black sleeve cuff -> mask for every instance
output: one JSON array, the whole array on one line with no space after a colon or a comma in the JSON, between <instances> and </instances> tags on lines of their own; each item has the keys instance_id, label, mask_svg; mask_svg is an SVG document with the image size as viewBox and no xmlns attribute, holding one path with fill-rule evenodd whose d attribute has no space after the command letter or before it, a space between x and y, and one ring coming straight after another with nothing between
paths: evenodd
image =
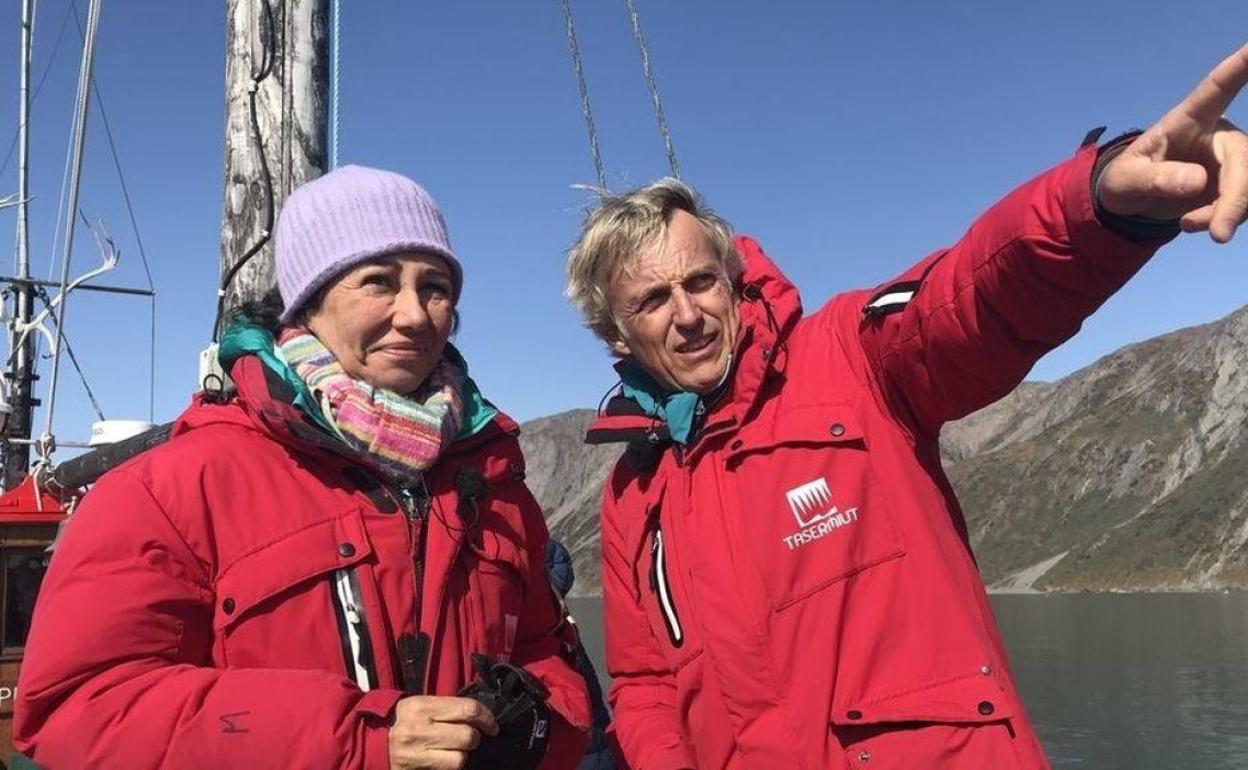
<instances>
[{"instance_id":1,"label":"black sleeve cuff","mask_svg":"<svg viewBox=\"0 0 1248 770\"><path fill-rule=\"evenodd\" d=\"M1132 242L1141 243L1157 242L1162 243L1167 242L1181 234L1180 220L1158 220L1137 216L1126 216L1113 213L1103 207L1099 194L1099 181L1104 168L1133 141L1143 132L1136 130L1124 134L1108 142L1099 148L1096 162L1091 176L1092 196L1095 214L1101 225ZM1089 137L1100 137L1095 131L1089 133Z\"/></svg>"}]
</instances>

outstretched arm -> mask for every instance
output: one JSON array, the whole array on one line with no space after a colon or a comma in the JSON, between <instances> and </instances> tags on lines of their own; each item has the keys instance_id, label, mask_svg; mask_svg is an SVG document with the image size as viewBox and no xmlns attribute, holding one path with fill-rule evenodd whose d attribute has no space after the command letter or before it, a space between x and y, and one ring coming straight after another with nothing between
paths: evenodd
<instances>
[{"instance_id":1,"label":"outstretched arm","mask_svg":"<svg viewBox=\"0 0 1248 770\"><path fill-rule=\"evenodd\" d=\"M1248 138L1221 115L1248 80L1248 45L1217 66L1186 99L1131 142L1099 157L1094 147L1083 147L1074 159L1018 188L977 220L953 248L935 254L874 294L843 296L822 312L838 326L841 339L859 338L886 401L920 433L934 436L942 424L985 406L1012 390L1040 357L1076 333L1084 319L1129 279L1178 228L1164 225L1180 219L1186 231L1208 230L1215 241L1228 242L1248 211Z\"/></svg>"}]
</instances>

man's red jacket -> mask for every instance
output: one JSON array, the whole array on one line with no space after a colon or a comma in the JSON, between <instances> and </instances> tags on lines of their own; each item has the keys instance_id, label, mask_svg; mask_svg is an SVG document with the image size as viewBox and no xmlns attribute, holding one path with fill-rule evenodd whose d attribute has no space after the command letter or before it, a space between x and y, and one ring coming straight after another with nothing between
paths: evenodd
<instances>
[{"instance_id":1,"label":"man's red jacket","mask_svg":"<svg viewBox=\"0 0 1248 770\"><path fill-rule=\"evenodd\" d=\"M1089 184L1096 150L1091 148L1020 188L982 216L954 248L935 253L888 285L839 295L805 319L797 292L751 239L737 240L746 265L741 287L742 332L729 392L710 407L691 446L667 446L650 418L607 413L590 429L591 442L627 437L633 442L606 485L602 517L604 604L615 735L633 770L745 768L811 770L1038 770L1049 766L1019 698L967 536L964 518L939 462L940 427L1009 393L1042 355L1076 333L1082 321L1144 264L1159 243L1136 244L1102 227L1094 214Z\"/></svg>"},{"instance_id":2,"label":"man's red jacket","mask_svg":"<svg viewBox=\"0 0 1248 770\"><path fill-rule=\"evenodd\" d=\"M248 768L389 770L388 726L403 691L450 696L475 677L470 655L481 652L520 663L548 686L555 717L544 770L574 769L587 742L589 718L584 680L560 655L561 642L550 633L562 620L543 565L547 532L540 509L526 487L515 422L500 416L478 433L451 446L426 476L430 505L422 515L294 409L281 381L254 356L244 356L231 369L241 395L225 404L196 404L181 416L172 440L109 473L87 494L58 545L39 598L20 676L15 726L15 745L47 770ZM465 470L476 478L471 490L456 482Z\"/></svg>"}]
</instances>

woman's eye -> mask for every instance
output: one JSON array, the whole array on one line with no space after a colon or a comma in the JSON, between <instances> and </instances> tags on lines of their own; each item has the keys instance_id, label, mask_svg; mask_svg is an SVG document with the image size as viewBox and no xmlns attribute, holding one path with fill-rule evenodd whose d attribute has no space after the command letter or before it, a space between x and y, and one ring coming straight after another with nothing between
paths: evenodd
<instances>
[{"instance_id":1,"label":"woman's eye","mask_svg":"<svg viewBox=\"0 0 1248 770\"><path fill-rule=\"evenodd\" d=\"M429 297L436 297L441 298L450 297L452 292L450 287L444 284L438 283L430 283L421 287L421 293Z\"/></svg>"},{"instance_id":2,"label":"woman's eye","mask_svg":"<svg viewBox=\"0 0 1248 770\"><path fill-rule=\"evenodd\" d=\"M389 277L384 274L375 273L362 276L360 283L361 286L371 290L387 289L390 285Z\"/></svg>"}]
</instances>

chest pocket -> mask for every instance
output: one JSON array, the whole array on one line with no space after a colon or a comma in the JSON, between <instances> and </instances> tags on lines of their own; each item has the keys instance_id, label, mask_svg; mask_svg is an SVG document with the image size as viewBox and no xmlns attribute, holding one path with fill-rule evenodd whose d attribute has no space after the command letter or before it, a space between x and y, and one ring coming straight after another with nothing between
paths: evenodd
<instances>
[{"instance_id":1,"label":"chest pocket","mask_svg":"<svg viewBox=\"0 0 1248 770\"><path fill-rule=\"evenodd\" d=\"M367 565L373 554L359 510L353 508L338 515L317 521L252 550L234 560L217 574L214 624L217 657L232 666L280 666L290 668L317 668L336 671L343 670L342 641L335 616L334 575L351 574L360 606L377 592ZM364 642L369 642L369 630L362 624L359 630ZM274 638L298 640L297 644L275 643ZM282 650L281 660L271 659L273 650Z\"/></svg>"},{"instance_id":2,"label":"chest pocket","mask_svg":"<svg viewBox=\"0 0 1248 770\"><path fill-rule=\"evenodd\" d=\"M670 541L670 534L664 530L655 514L635 563L635 579L653 636L658 641L673 672L678 672L701 652L693 617L693 609L682 574L682 567L678 554Z\"/></svg>"},{"instance_id":3,"label":"chest pocket","mask_svg":"<svg viewBox=\"0 0 1248 770\"><path fill-rule=\"evenodd\" d=\"M904 547L890 513L887 492L881 485L862 423L848 404L827 404L786 410L770 419L759 419L730 444L726 464L735 484L750 536L745 549L753 556L764 581L772 607L779 611L858 573L903 555Z\"/></svg>"}]
</instances>

